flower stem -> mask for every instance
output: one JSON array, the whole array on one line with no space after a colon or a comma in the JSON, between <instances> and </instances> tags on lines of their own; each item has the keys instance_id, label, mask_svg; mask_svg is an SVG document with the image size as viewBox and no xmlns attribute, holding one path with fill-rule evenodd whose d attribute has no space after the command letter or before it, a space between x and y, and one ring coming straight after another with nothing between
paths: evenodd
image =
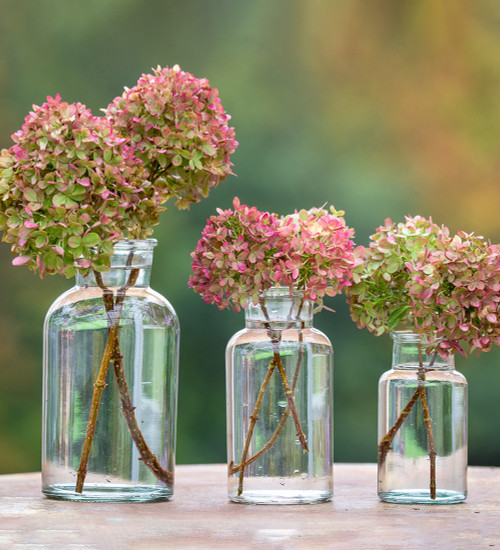
<instances>
[{"instance_id":1,"label":"flower stem","mask_svg":"<svg viewBox=\"0 0 500 550\"><path fill-rule=\"evenodd\" d=\"M420 399L424 416L424 421L426 429L428 442L430 465L430 498L434 501L436 498L436 453L431 420L425 389L425 378L419 388Z\"/></svg>"},{"instance_id":2,"label":"flower stem","mask_svg":"<svg viewBox=\"0 0 500 550\"><path fill-rule=\"evenodd\" d=\"M422 350L419 344L419 361L420 365L419 374L419 382L418 387L422 408L426 430L428 443L430 463L430 496L431 500L436 500L436 453L431 419L425 388L425 371L423 367ZM436 356L434 353L433 363Z\"/></svg>"},{"instance_id":3,"label":"flower stem","mask_svg":"<svg viewBox=\"0 0 500 550\"><path fill-rule=\"evenodd\" d=\"M279 349L280 347L280 341L273 335L273 331L270 324L270 320L264 300L260 297L260 302L261 308L267 320L264 325L267 330L273 346L274 360L280 375L290 411L295 424L298 438L305 453L309 451L305 437L295 404L294 393L290 388L284 367L281 358Z\"/></svg>"},{"instance_id":4,"label":"flower stem","mask_svg":"<svg viewBox=\"0 0 500 550\"><path fill-rule=\"evenodd\" d=\"M258 415L266 388L273 373L275 368L274 358L270 363L269 367L263 382L262 382L252 415L250 418L250 423L245 441L239 468L240 472L239 476L238 495L239 496L243 493L243 484L245 463L254 429L258 419Z\"/></svg>"},{"instance_id":5,"label":"flower stem","mask_svg":"<svg viewBox=\"0 0 500 550\"><path fill-rule=\"evenodd\" d=\"M304 432L303 432L301 424L295 404L294 397L294 391L290 387L287 378L285 370L282 363L280 355L275 353L275 359L277 363L277 367L281 378L288 404L287 408L289 408L296 427L298 437L304 451L307 452L309 451Z\"/></svg>"},{"instance_id":6,"label":"flower stem","mask_svg":"<svg viewBox=\"0 0 500 550\"><path fill-rule=\"evenodd\" d=\"M157 458L150 449L138 425L133 406L123 366L123 358L120 352L118 339L114 348L113 361L115 376L118 386L120 397L122 404L122 410L133 440L140 454L140 459L150 470L154 474L156 478L167 484L173 484L173 473L167 471L162 467Z\"/></svg>"},{"instance_id":7,"label":"flower stem","mask_svg":"<svg viewBox=\"0 0 500 550\"><path fill-rule=\"evenodd\" d=\"M430 498L435 501L436 495L436 454L430 414L425 389L425 371L431 369L437 357L437 352L434 352L427 367L424 367L421 345L419 343L419 357L418 386L413 394L405 406L401 411L395 422L381 440L378 446L378 466L379 470L383 465L388 453L391 449L392 442L396 434L403 424L412 410L417 401L420 399L422 407L428 442L430 463Z\"/></svg>"},{"instance_id":8,"label":"flower stem","mask_svg":"<svg viewBox=\"0 0 500 550\"><path fill-rule=\"evenodd\" d=\"M106 385L106 378L113 355L118 336L119 324L123 308L124 299L127 291L136 281L138 274L138 270L131 270L126 284L118 290L115 306L116 315L113 319L108 315L109 332L100 367L96 380L94 384L94 389L82 452L79 467L77 473L77 478L75 492L82 493L85 479L87 472L87 467L96 427L97 419L103 390ZM110 293L108 292L103 294L103 300L107 308L110 303Z\"/></svg>"},{"instance_id":9,"label":"flower stem","mask_svg":"<svg viewBox=\"0 0 500 550\"><path fill-rule=\"evenodd\" d=\"M392 442L396 434L412 410L420 395L420 390L418 387L406 405L401 411L398 417L393 425L384 436L381 440L378 446L378 467L381 468L385 461L387 455L391 448Z\"/></svg>"},{"instance_id":10,"label":"flower stem","mask_svg":"<svg viewBox=\"0 0 500 550\"><path fill-rule=\"evenodd\" d=\"M266 376L261 386L251 419L250 425L248 430L240 463L235 466L232 462L229 466L229 473L234 474L239 471L238 497L242 494L245 468L264 454L273 446L281 432L289 416L292 415L296 427L296 431L304 451L308 452L308 448L295 405L294 396L299 377L301 365L303 360L303 331L304 325L302 321L298 336L299 344L299 351L291 389L280 354L281 333L273 330L270 324L270 320L264 300L260 299L261 308L267 320L264 324L267 331L273 347L273 358L270 363ZM278 369L287 400L287 407L284 412L278 426L268 442L256 453L247 459L250 443L258 416L264 394L275 367ZM299 306L298 316L303 305L303 301ZM287 328L291 328L293 322L292 320Z\"/></svg>"},{"instance_id":11,"label":"flower stem","mask_svg":"<svg viewBox=\"0 0 500 550\"><path fill-rule=\"evenodd\" d=\"M126 379L123 364L123 357L120 350L119 337L116 337L113 355L113 366L122 405L122 411L133 440L140 454L140 459L150 470L154 474L156 478L168 484L173 484L173 474L162 467L157 458L150 449L140 429L136 418L135 411ZM114 308L112 291L104 285L101 275L96 272L96 279L98 286L103 290L103 298L107 313L111 313ZM108 314L108 323L111 331L113 321ZM137 271L133 278L136 280L139 274L139 270L135 269L131 271ZM130 256L127 260L127 265L131 265L132 259Z\"/></svg>"},{"instance_id":12,"label":"flower stem","mask_svg":"<svg viewBox=\"0 0 500 550\"><path fill-rule=\"evenodd\" d=\"M246 460L246 462L230 466L230 473L233 474L239 470L245 468L266 453L274 444L282 430L290 414L290 408L287 404L287 407L283 413L280 422L275 431L267 443L256 453ZM302 330L299 333L299 352L292 387L292 391L295 392L298 381L303 355L303 348L302 344L303 340L303 335ZM302 323L302 328L303 330L303 321Z\"/></svg>"}]
</instances>

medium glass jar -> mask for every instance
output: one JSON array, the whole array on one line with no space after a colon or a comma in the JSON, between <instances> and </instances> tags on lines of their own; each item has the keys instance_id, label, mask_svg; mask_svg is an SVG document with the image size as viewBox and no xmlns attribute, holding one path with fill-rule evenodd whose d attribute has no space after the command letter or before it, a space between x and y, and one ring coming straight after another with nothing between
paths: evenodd
<instances>
[{"instance_id":1,"label":"medium glass jar","mask_svg":"<svg viewBox=\"0 0 500 550\"><path fill-rule=\"evenodd\" d=\"M424 343L421 336L409 331L391 333L394 342L392 369L381 376L379 384L379 412L378 495L381 500L394 503L423 504L448 504L464 501L467 495L467 382L464 376L455 370L453 356L443 359L436 354L426 355Z\"/></svg>"},{"instance_id":2,"label":"medium glass jar","mask_svg":"<svg viewBox=\"0 0 500 550\"><path fill-rule=\"evenodd\" d=\"M149 287L150 276L155 239L122 241L116 244L109 271L85 276L77 275L75 286L58 298L48 311L44 327L43 423L42 458L42 492L50 498L79 501L138 502L169 500L173 493L178 359L179 325L175 312L167 300Z\"/></svg>"},{"instance_id":3,"label":"medium glass jar","mask_svg":"<svg viewBox=\"0 0 500 550\"><path fill-rule=\"evenodd\" d=\"M302 292L290 294L288 289L275 289L263 293L258 304L249 306L245 312L246 328L234 335L228 344L226 354L227 378L227 419L229 475L228 488L230 500L240 503L267 504L300 504L321 502L331 499L333 492L333 349L327 337L313 327L313 304L303 299Z\"/></svg>"}]
</instances>

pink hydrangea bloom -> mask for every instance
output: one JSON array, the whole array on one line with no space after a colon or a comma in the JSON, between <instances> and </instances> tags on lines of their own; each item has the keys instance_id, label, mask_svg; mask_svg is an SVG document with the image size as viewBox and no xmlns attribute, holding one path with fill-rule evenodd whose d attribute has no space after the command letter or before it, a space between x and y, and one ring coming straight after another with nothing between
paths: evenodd
<instances>
[{"instance_id":1,"label":"pink hydrangea bloom","mask_svg":"<svg viewBox=\"0 0 500 550\"><path fill-rule=\"evenodd\" d=\"M112 102L104 117L95 117L82 103L69 104L57 96L29 113L21 130L13 134L14 145L0 154L0 230L16 256L14 265L25 265L42 275L56 272L70 278L77 270L83 273L108 270L114 243L124 238L141 239L151 234L168 199L175 196L178 208L187 208L190 203L198 201L231 172L230 156L237 146L233 129L228 126L229 117L222 108L217 90L210 87L206 79L198 79L176 67L156 70L153 75L143 75L137 85Z\"/></svg>"},{"instance_id":2,"label":"pink hydrangea bloom","mask_svg":"<svg viewBox=\"0 0 500 550\"><path fill-rule=\"evenodd\" d=\"M84 272L91 269L104 270L108 268L114 242L127 236L143 238L157 221L160 210L142 163L123 137L115 133L108 120L94 116L84 105L64 103L59 95L40 106L35 106L25 119L22 128L12 136L14 145L0 155L0 230L4 231L3 240L11 244L11 250L15 254L14 265L25 264L42 275L58 272L69 278L78 269Z\"/></svg>"},{"instance_id":3,"label":"pink hydrangea bloom","mask_svg":"<svg viewBox=\"0 0 500 550\"><path fill-rule=\"evenodd\" d=\"M460 232L452 237L447 227L439 227L430 220L418 216L407 217L405 223L394 224L390 219L371 236L371 242L368 248L360 247L355 251L362 263L355 268L353 284L347 291L352 318L360 328L365 327L377 335L396 329L400 325L426 335L432 349L444 357L456 351L466 354L473 350L488 351L493 344L500 345L500 253L498 246L492 246L482 238Z\"/></svg>"},{"instance_id":4,"label":"pink hydrangea bloom","mask_svg":"<svg viewBox=\"0 0 500 550\"><path fill-rule=\"evenodd\" d=\"M144 74L133 88L127 89L108 106L105 112L115 127L124 135L130 138L137 154L147 167L150 177L159 191L162 202L175 196L177 208L188 208L190 204L208 195L209 190L225 179L227 175L232 174L230 156L235 150L238 144L235 138L234 129L228 125L230 117L223 109L217 89L210 87L208 80L197 78L176 66L155 69L153 74Z\"/></svg>"},{"instance_id":5,"label":"pink hydrangea bloom","mask_svg":"<svg viewBox=\"0 0 500 550\"><path fill-rule=\"evenodd\" d=\"M215 303L220 309L231 307L236 311L247 306L249 302L257 303L260 294L274 286L286 287L292 290L303 290L304 298L321 304L325 294L332 296L348 285L354 263L352 237L354 232L346 226L341 214L333 210L329 213L322 209L299 212L284 218L243 205L235 198L233 204L234 210L218 210L218 215L209 219L196 248L192 255L192 274L188 284L209 303Z\"/></svg>"},{"instance_id":6,"label":"pink hydrangea bloom","mask_svg":"<svg viewBox=\"0 0 500 550\"><path fill-rule=\"evenodd\" d=\"M221 309L231 306L236 311L246 307L250 300L256 302L260 292L268 289L274 284L273 273L273 256L278 237L277 231L279 223L277 216L242 205L236 197L233 202L234 210L218 210L218 215L209 218L195 250L192 254L192 273L188 284L198 293L203 296L205 302L215 304Z\"/></svg>"},{"instance_id":7,"label":"pink hydrangea bloom","mask_svg":"<svg viewBox=\"0 0 500 550\"><path fill-rule=\"evenodd\" d=\"M464 354L474 349L481 351L489 351L493 345L500 345L500 251L498 246L491 246L483 238L461 232L447 241L445 251L437 250L420 259L410 266L411 281L408 287L409 295L412 301L412 313L417 329L429 334L431 343L435 340L442 355L457 350Z\"/></svg>"},{"instance_id":8,"label":"pink hydrangea bloom","mask_svg":"<svg viewBox=\"0 0 500 550\"><path fill-rule=\"evenodd\" d=\"M308 211L303 210L282 218L278 232L280 236L275 256L276 260L276 282L291 289L297 288L303 290L306 299L320 303L325 295L333 296L351 283L352 271L355 264L353 240L354 231L346 225L342 212L337 212L332 208L330 212L316 208Z\"/></svg>"}]
</instances>

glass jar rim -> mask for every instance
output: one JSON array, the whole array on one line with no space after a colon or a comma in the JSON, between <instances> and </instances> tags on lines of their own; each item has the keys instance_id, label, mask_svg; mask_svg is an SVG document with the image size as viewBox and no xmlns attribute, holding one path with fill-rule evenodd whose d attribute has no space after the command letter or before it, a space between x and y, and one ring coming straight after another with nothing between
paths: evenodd
<instances>
[{"instance_id":1,"label":"glass jar rim","mask_svg":"<svg viewBox=\"0 0 500 550\"><path fill-rule=\"evenodd\" d=\"M293 289L290 291L289 287L276 286L262 291L258 295L265 297L283 297L302 298L304 295L304 291L297 289Z\"/></svg>"},{"instance_id":2,"label":"glass jar rim","mask_svg":"<svg viewBox=\"0 0 500 550\"><path fill-rule=\"evenodd\" d=\"M425 333L418 333L414 331L410 330L402 330L400 331L394 331L390 332L390 336L395 340L410 342L424 342L427 338L429 336Z\"/></svg>"},{"instance_id":3,"label":"glass jar rim","mask_svg":"<svg viewBox=\"0 0 500 550\"><path fill-rule=\"evenodd\" d=\"M128 250L133 247L136 250L150 250L158 245L158 241L153 238L147 238L145 239L124 239L117 241L114 245L114 250Z\"/></svg>"}]
</instances>

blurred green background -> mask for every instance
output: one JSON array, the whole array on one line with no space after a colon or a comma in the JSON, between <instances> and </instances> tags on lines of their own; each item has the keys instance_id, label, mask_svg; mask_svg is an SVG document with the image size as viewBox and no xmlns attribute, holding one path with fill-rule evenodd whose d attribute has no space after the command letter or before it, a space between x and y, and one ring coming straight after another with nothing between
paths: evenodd
<instances>
[{"instance_id":1,"label":"blurred green background","mask_svg":"<svg viewBox=\"0 0 500 550\"><path fill-rule=\"evenodd\" d=\"M330 202L346 212L347 223L356 229L356 243L367 244L369 235L388 217L398 221L408 214L431 216L438 223L484 235L500 242L499 204L500 124L500 4L492 0L404 0L251 0L0 0L0 147L10 147L10 135L20 127L32 104L42 104L46 96L60 93L65 101L86 103L96 114L127 86L133 86L141 74L158 65L178 65L218 88L225 108L231 114L240 146L233 157L235 174L189 211L177 212L172 204L154 233L157 239L152 286L170 300L178 313L182 326L177 463L225 462L225 417L224 350L228 338L245 323L243 316L207 305L187 287L191 256L207 217L218 207L229 208L235 195L244 203L281 214ZM72 283L56 276L41 280L23 267L12 267L9 246L1 244L0 255L0 474L40 469L42 323L50 303ZM376 460L376 406L378 377L390 367L392 343L388 336L377 338L354 327L341 296L327 303L337 311L317 314L316 325L332 339L335 349L335 460L359 462ZM469 463L500 466L499 350L456 362L470 382Z\"/></svg>"}]
</instances>

